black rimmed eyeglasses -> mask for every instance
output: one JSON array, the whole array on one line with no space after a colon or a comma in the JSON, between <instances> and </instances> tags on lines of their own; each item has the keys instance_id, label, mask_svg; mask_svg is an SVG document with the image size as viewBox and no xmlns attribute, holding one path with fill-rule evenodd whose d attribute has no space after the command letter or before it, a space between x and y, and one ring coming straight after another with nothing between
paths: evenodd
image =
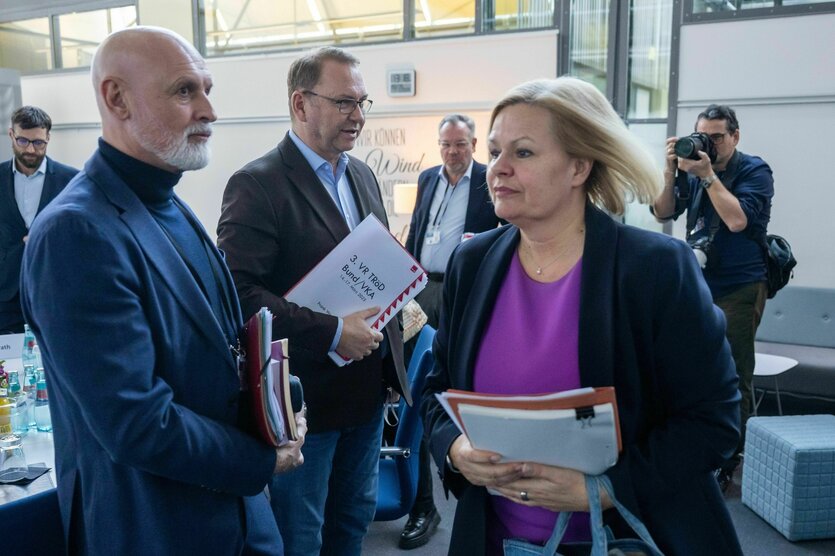
<instances>
[{"instance_id":1,"label":"black rimmed eyeglasses","mask_svg":"<svg viewBox=\"0 0 835 556\"><path fill-rule=\"evenodd\" d=\"M709 136L713 143L717 145L721 145L724 141L726 134L727 133L713 133L715 134L710 134Z\"/></svg>"},{"instance_id":2,"label":"black rimmed eyeglasses","mask_svg":"<svg viewBox=\"0 0 835 556\"><path fill-rule=\"evenodd\" d=\"M337 99L326 96L310 91L304 91L301 93L319 97L334 103L337 107L339 112L345 114L352 114L359 106L359 108L363 114L370 112L373 104L373 100L367 99L358 101L354 99L348 98Z\"/></svg>"},{"instance_id":3,"label":"black rimmed eyeglasses","mask_svg":"<svg viewBox=\"0 0 835 556\"><path fill-rule=\"evenodd\" d=\"M22 148L27 148L31 144L35 149L40 150L46 147L49 141L40 139L32 140L24 137L18 136L13 133L12 134L17 145Z\"/></svg>"}]
</instances>

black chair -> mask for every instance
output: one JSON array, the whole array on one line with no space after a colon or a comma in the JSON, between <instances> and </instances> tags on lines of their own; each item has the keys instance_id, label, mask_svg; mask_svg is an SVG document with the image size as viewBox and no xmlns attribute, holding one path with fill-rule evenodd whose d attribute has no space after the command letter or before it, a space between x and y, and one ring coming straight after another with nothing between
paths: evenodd
<instances>
[{"instance_id":1,"label":"black chair","mask_svg":"<svg viewBox=\"0 0 835 556\"><path fill-rule=\"evenodd\" d=\"M0 526L5 533L0 542L3 554L22 556L49 556L66 554L63 530L56 488L52 488L5 504L0 505Z\"/></svg>"},{"instance_id":2,"label":"black chair","mask_svg":"<svg viewBox=\"0 0 835 556\"><path fill-rule=\"evenodd\" d=\"M426 376L435 364L431 348L435 333L433 328L426 324L420 333L407 371L413 402L411 408L402 402L398 410L399 422L393 446L382 446L379 466L379 480L375 521L385 521L396 520L409 513L416 495L419 472L419 451L421 438L423 434L423 424L419 413L422 393Z\"/></svg>"}]
</instances>

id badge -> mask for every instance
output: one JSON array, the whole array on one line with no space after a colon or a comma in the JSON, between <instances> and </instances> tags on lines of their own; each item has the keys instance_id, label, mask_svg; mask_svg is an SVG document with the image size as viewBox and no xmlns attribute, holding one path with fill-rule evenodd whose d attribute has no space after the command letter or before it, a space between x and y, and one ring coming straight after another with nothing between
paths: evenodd
<instances>
[{"instance_id":1,"label":"id badge","mask_svg":"<svg viewBox=\"0 0 835 556\"><path fill-rule=\"evenodd\" d=\"M424 242L427 245L435 245L439 243L441 238L440 228L435 227L428 230L427 231Z\"/></svg>"}]
</instances>

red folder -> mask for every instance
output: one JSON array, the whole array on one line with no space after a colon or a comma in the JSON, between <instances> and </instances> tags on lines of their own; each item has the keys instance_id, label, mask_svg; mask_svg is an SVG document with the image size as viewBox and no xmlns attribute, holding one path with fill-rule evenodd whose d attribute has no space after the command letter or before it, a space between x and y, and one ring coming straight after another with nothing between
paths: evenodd
<instances>
[{"instance_id":1,"label":"red folder","mask_svg":"<svg viewBox=\"0 0 835 556\"><path fill-rule=\"evenodd\" d=\"M245 378L245 386L249 400L253 419L259 436L270 445L278 447L291 440L298 440L298 435L290 395L288 345L286 338L272 343L272 314L267 308L262 308L246 322L242 335L243 363Z\"/></svg>"},{"instance_id":2,"label":"red folder","mask_svg":"<svg viewBox=\"0 0 835 556\"><path fill-rule=\"evenodd\" d=\"M243 333L244 364L248 394L253 416L259 436L266 442L276 447L278 446L278 441L272 430L267 412L268 404L266 396L266 371L269 364L269 358L265 359L263 355L262 346L264 339L262 335L263 331L262 325L264 308L252 316L245 325Z\"/></svg>"}]
</instances>

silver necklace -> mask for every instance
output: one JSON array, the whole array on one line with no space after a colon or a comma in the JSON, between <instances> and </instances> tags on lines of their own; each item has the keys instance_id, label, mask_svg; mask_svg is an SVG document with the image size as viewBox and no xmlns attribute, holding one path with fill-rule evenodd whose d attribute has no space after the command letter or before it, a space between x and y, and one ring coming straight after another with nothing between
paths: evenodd
<instances>
[{"instance_id":1,"label":"silver necklace","mask_svg":"<svg viewBox=\"0 0 835 556\"><path fill-rule=\"evenodd\" d=\"M542 275L543 271L545 270L567 253L568 249L573 245L570 241L560 252L556 257L545 265L539 266L534 259L533 252L530 246L526 244L531 260L536 266L535 273L538 275ZM581 236L584 232L584 228L580 228L579 232Z\"/></svg>"}]
</instances>

